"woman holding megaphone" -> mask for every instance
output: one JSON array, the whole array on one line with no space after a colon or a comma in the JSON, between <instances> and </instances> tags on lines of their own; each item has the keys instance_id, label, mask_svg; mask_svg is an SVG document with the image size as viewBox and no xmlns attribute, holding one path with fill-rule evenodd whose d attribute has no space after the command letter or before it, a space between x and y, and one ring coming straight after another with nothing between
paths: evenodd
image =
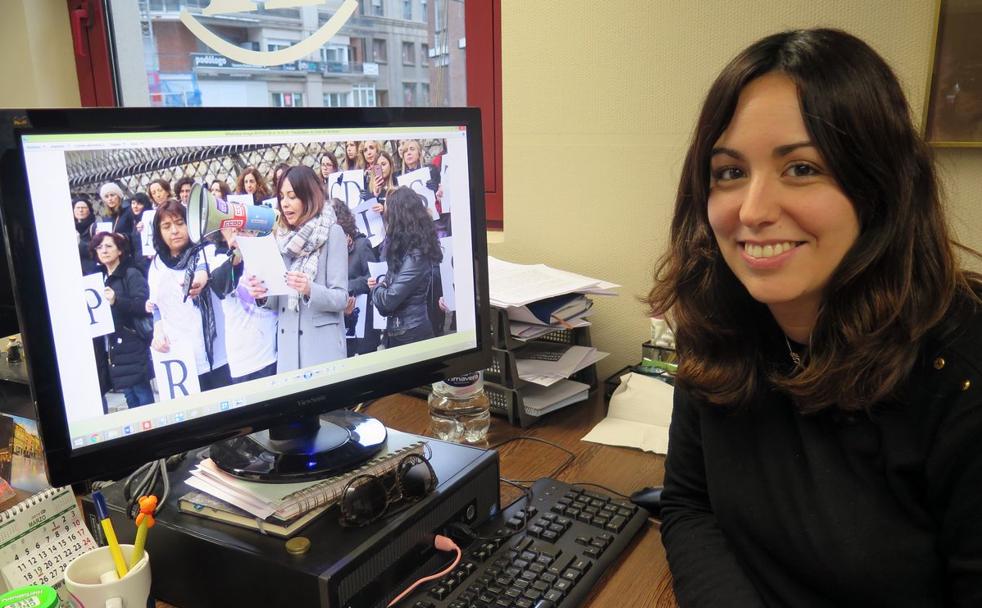
<instances>
[{"instance_id":1,"label":"woman holding megaphone","mask_svg":"<svg viewBox=\"0 0 982 608\"><path fill-rule=\"evenodd\" d=\"M225 348L224 319L220 302L212 290L205 290L211 269L226 261L226 256L216 254L215 246L210 244L201 248L193 247L188 228L186 207L177 200L171 199L158 206L153 221L152 237L157 253L150 265L148 278L150 295L146 308L154 314L154 330L151 348L161 353L170 353L172 342L178 341L190 346L194 355L200 389L204 391L229 385L231 381Z\"/></svg>"},{"instance_id":2,"label":"woman holding megaphone","mask_svg":"<svg viewBox=\"0 0 982 608\"><path fill-rule=\"evenodd\" d=\"M247 278L248 289L258 305L274 309L278 313L277 350L277 372L280 373L347 357L343 315L347 302L348 264L347 240L331 206L326 204L321 180L311 168L301 165L290 168L280 181L278 197L279 214L274 234L287 269L286 282L297 294L267 297L267 289L254 275Z\"/></svg>"}]
</instances>

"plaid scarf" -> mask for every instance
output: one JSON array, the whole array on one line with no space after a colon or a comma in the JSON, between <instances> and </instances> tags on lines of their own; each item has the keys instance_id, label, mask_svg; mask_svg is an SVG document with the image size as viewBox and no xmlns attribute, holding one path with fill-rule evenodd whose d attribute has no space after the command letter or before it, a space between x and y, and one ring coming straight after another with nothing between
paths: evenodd
<instances>
[{"instance_id":1,"label":"plaid scarf","mask_svg":"<svg viewBox=\"0 0 982 608\"><path fill-rule=\"evenodd\" d=\"M290 262L289 270L304 272L313 283L317 272L318 257L320 249L327 243L330 229L336 222L336 215L331 205L325 204L321 214L312 218L298 229L279 228L275 234L280 251ZM295 311L299 310L299 295L290 295L288 304L288 308Z\"/></svg>"}]
</instances>

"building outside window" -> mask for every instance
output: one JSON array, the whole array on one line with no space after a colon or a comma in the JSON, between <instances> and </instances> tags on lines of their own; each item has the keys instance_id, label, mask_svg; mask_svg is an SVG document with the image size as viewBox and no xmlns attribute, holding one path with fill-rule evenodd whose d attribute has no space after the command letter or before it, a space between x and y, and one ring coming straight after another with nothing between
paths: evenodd
<instances>
[{"instance_id":1,"label":"building outside window","mask_svg":"<svg viewBox=\"0 0 982 608\"><path fill-rule=\"evenodd\" d=\"M383 0L371 0L372 12L371 14L374 16L384 16Z\"/></svg>"},{"instance_id":2,"label":"building outside window","mask_svg":"<svg viewBox=\"0 0 982 608\"><path fill-rule=\"evenodd\" d=\"M420 91L418 101L419 101L418 105L422 107L426 107L430 106L430 87L429 83L420 83Z\"/></svg>"},{"instance_id":3,"label":"building outside window","mask_svg":"<svg viewBox=\"0 0 982 608\"><path fill-rule=\"evenodd\" d=\"M272 93L271 95L272 99L271 106L276 107L303 107L303 93Z\"/></svg>"},{"instance_id":4,"label":"building outside window","mask_svg":"<svg viewBox=\"0 0 982 608\"><path fill-rule=\"evenodd\" d=\"M271 39L266 40L266 51L277 51L289 48L294 43L286 40Z\"/></svg>"},{"instance_id":5,"label":"building outside window","mask_svg":"<svg viewBox=\"0 0 982 608\"><path fill-rule=\"evenodd\" d=\"M416 94L415 96L416 88L416 83L404 82L403 85L403 105L407 107L412 107L416 105Z\"/></svg>"},{"instance_id":6,"label":"building outside window","mask_svg":"<svg viewBox=\"0 0 982 608\"><path fill-rule=\"evenodd\" d=\"M408 42L404 41L402 44L402 64L411 66L416 64L415 51L415 44L412 42Z\"/></svg>"},{"instance_id":7,"label":"building outside window","mask_svg":"<svg viewBox=\"0 0 982 608\"><path fill-rule=\"evenodd\" d=\"M376 38L372 40L372 60L377 63L387 63L387 41L384 39Z\"/></svg>"},{"instance_id":8,"label":"building outside window","mask_svg":"<svg viewBox=\"0 0 982 608\"><path fill-rule=\"evenodd\" d=\"M349 107L350 105L351 93L345 92L333 92L324 94L323 99L325 107Z\"/></svg>"},{"instance_id":9,"label":"building outside window","mask_svg":"<svg viewBox=\"0 0 982 608\"><path fill-rule=\"evenodd\" d=\"M412 0L403 0L403 19L409 21L407 20L412 20Z\"/></svg>"},{"instance_id":10,"label":"building outside window","mask_svg":"<svg viewBox=\"0 0 982 608\"><path fill-rule=\"evenodd\" d=\"M420 50L420 66L429 66L429 45L426 43L421 43Z\"/></svg>"},{"instance_id":11,"label":"building outside window","mask_svg":"<svg viewBox=\"0 0 982 608\"><path fill-rule=\"evenodd\" d=\"M355 107L376 107L376 90L374 85L352 85L352 94L353 102L351 105Z\"/></svg>"}]
</instances>

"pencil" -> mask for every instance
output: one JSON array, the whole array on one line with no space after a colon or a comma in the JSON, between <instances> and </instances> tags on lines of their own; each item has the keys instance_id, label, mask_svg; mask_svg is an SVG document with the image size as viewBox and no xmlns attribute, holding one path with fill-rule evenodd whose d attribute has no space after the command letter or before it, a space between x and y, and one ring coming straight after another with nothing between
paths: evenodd
<instances>
[{"instance_id":1,"label":"pencil","mask_svg":"<svg viewBox=\"0 0 982 608\"><path fill-rule=\"evenodd\" d=\"M107 540L111 556L115 565L118 577L121 579L127 574L128 570L125 562L109 516L107 507L103 495L97 490L91 493L98 517Z\"/></svg>"}]
</instances>

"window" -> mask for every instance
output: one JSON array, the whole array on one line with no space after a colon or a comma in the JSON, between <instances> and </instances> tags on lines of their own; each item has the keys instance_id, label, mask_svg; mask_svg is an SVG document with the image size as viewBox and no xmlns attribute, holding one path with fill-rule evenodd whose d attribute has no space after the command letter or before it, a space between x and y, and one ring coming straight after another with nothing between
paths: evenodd
<instances>
[{"instance_id":1,"label":"window","mask_svg":"<svg viewBox=\"0 0 982 608\"><path fill-rule=\"evenodd\" d=\"M345 92L324 93L323 99L325 107L350 107L350 103L351 93Z\"/></svg>"},{"instance_id":2,"label":"window","mask_svg":"<svg viewBox=\"0 0 982 608\"><path fill-rule=\"evenodd\" d=\"M293 92L295 93L272 93L271 106L276 107L303 107L303 93Z\"/></svg>"},{"instance_id":3,"label":"window","mask_svg":"<svg viewBox=\"0 0 982 608\"><path fill-rule=\"evenodd\" d=\"M372 40L372 60L377 63L387 63L387 41L384 39L379 39L377 38Z\"/></svg>"},{"instance_id":4,"label":"window","mask_svg":"<svg viewBox=\"0 0 982 608\"><path fill-rule=\"evenodd\" d=\"M402 61L403 65L416 65L415 52L415 46L413 42L402 42Z\"/></svg>"},{"instance_id":5,"label":"window","mask_svg":"<svg viewBox=\"0 0 982 608\"><path fill-rule=\"evenodd\" d=\"M357 107L376 107L376 91L374 85L353 85L352 92L353 101L352 106Z\"/></svg>"},{"instance_id":6,"label":"window","mask_svg":"<svg viewBox=\"0 0 982 608\"><path fill-rule=\"evenodd\" d=\"M403 82L403 105L407 107L412 107L416 105L416 83Z\"/></svg>"},{"instance_id":7,"label":"window","mask_svg":"<svg viewBox=\"0 0 982 608\"><path fill-rule=\"evenodd\" d=\"M403 0L403 20L412 20L412 0Z\"/></svg>"},{"instance_id":8,"label":"window","mask_svg":"<svg viewBox=\"0 0 982 608\"><path fill-rule=\"evenodd\" d=\"M86 52L76 57L81 102L86 106L206 105L263 107L275 103L285 104L285 92L296 93L302 106L336 104L383 106L404 103L404 81L414 81L416 105L479 105L484 117L485 169L488 215L493 220L501 217L500 190L500 0L438 0L409 0L413 20L404 20L406 0L359 0L360 12L338 30L337 34L313 54L261 69L233 60L203 44L178 18L176 13L185 8L197 19L205 7L253 6L254 10L200 19L199 24L232 47L263 53L293 47L311 24L323 25L334 16L332 7L340 2L292 2L292 9L268 9L259 1L173 0L87 0L90 27L78 28L74 47ZM412 61L420 70L402 65L403 41L412 43ZM388 41L394 41L397 65L388 64ZM72 8L83 0L67 0ZM109 48L122 50L114 56Z\"/></svg>"}]
</instances>

